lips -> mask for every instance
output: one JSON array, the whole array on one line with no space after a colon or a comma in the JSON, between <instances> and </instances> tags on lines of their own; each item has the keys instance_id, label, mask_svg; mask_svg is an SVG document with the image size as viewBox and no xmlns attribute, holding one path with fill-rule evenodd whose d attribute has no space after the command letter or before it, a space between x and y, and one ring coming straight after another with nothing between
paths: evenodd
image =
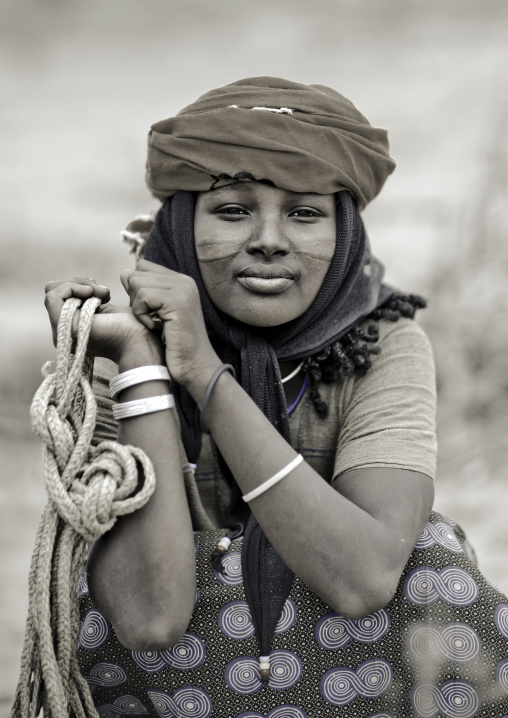
<instances>
[{"instance_id":1,"label":"lips","mask_svg":"<svg viewBox=\"0 0 508 718\"><path fill-rule=\"evenodd\" d=\"M277 265L254 265L241 271L237 277L239 282L245 287L253 292L265 294L275 294L283 292L293 284L296 280L296 276L283 266Z\"/></svg>"}]
</instances>

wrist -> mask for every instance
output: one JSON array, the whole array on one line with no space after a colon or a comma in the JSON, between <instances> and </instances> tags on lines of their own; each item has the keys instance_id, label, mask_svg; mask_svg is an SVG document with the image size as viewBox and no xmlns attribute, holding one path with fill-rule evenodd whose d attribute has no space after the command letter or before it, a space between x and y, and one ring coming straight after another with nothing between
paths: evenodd
<instances>
[{"instance_id":1,"label":"wrist","mask_svg":"<svg viewBox=\"0 0 508 718\"><path fill-rule=\"evenodd\" d=\"M166 366L164 348L161 342L156 337L155 340L139 343L133 346L126 346L117 358L116 362L120 373L143 366L155 365Z\"/></svg>"},{"instance_id":2,"label":"wrist","mask_svg":"<svg viewBox=\"0 0 508 718\"><path fill-rule=\"evenodd\" d=\"M204 362L197 366L186 376L184 380L180 382L192 396L200 409L208 386L217 369L223 364L216 354L215 356L209 359L206 363Z\"/></svg>"}]
</instances>

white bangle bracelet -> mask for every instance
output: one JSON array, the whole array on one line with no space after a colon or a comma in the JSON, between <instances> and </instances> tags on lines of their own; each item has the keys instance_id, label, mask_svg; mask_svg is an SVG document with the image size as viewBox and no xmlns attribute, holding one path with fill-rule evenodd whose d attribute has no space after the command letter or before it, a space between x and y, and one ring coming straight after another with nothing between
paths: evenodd
<instances>
[{"instance_id":1,"label":"white bangle bracelet","mask_svg":"<svg viewBox=\"0 0 508 718\"><path fill-rule=\"evenodd\" d=\"M158 380L171 381L170 374L166 366L151 365L147 366L143 366L129 370L118 375L111 379L109 386L112 399L116 399L119 394L124 390L132 386L142 383Z\"/></svg>"},{"instance_id":2,"label":"white bangle bracelet","mask_svg":"<svg viewBox=\"0 0 508 718\"><path fill-rule=\"evenodd\" d=\"M302 455L298 454L291 462L273 476L250 492L243 496L244 501L248 502L257 497L272 487L287 475L303 461Z\"/></svg>"},{"instance_id":3,"label":"white bangle bracelet","mask_svg":"<svg viewBox=\"0 0 508 718\"><path fill-rule=\"evenodd\" d=\"M175 404L174 398L172 394L160 395L113 405L113 415L116 420L120 420L173 408Z\"/></svg>"}]
</instances>

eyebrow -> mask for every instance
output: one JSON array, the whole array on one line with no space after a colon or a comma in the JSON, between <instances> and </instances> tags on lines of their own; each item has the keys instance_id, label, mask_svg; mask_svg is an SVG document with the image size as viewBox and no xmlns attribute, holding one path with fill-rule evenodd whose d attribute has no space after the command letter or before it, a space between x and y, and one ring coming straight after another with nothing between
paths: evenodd
<instances>
[{"instance_id":1,"label":"eyebrow","mask_svg":"<svg viewBox=\"0 0 508 718\"><path fill-rule=\"evenodd\" d=\"M209 194L216 196L223 193L227 193L231 191L237 190L250 192L252 183L249 181L239 181L237 182L228 184L210 191L209 190ZM321 197L325 195L310 191L308 192L292 192L292 194L302 197L308 196L317 197Z\"/></svg>"},{"instance_id":2,"label":"eyebrow","mask_svg":"<svg viewBox=\"0 0 508 718\"><path fill-rule=\"evenodd\" d=\"M250 182L244 182L240 181L232 183L214 189L209 192L215 196L222 193L226 193L233 190L250 191Z\"/></svg>"}]
</instances>

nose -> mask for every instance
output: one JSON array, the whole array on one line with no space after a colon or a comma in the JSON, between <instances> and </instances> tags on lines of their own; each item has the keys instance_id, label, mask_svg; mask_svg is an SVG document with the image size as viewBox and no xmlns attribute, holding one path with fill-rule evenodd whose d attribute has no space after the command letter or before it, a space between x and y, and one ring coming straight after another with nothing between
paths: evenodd
<instances>
[{"instance_id":1,"label":"nose","mask_svg":"<svg viewBox=\"0 0 508 718\"><path fill-rule=\"evenodd\" d=\"M270 218L259 218L257 222L252 226L246 249L247 253L252 254L261 254L267 257L275 255L285 255L289 253L290 249L290 245L283 228L277 218L272 217Z\"/></svg>"}]
</instances>

